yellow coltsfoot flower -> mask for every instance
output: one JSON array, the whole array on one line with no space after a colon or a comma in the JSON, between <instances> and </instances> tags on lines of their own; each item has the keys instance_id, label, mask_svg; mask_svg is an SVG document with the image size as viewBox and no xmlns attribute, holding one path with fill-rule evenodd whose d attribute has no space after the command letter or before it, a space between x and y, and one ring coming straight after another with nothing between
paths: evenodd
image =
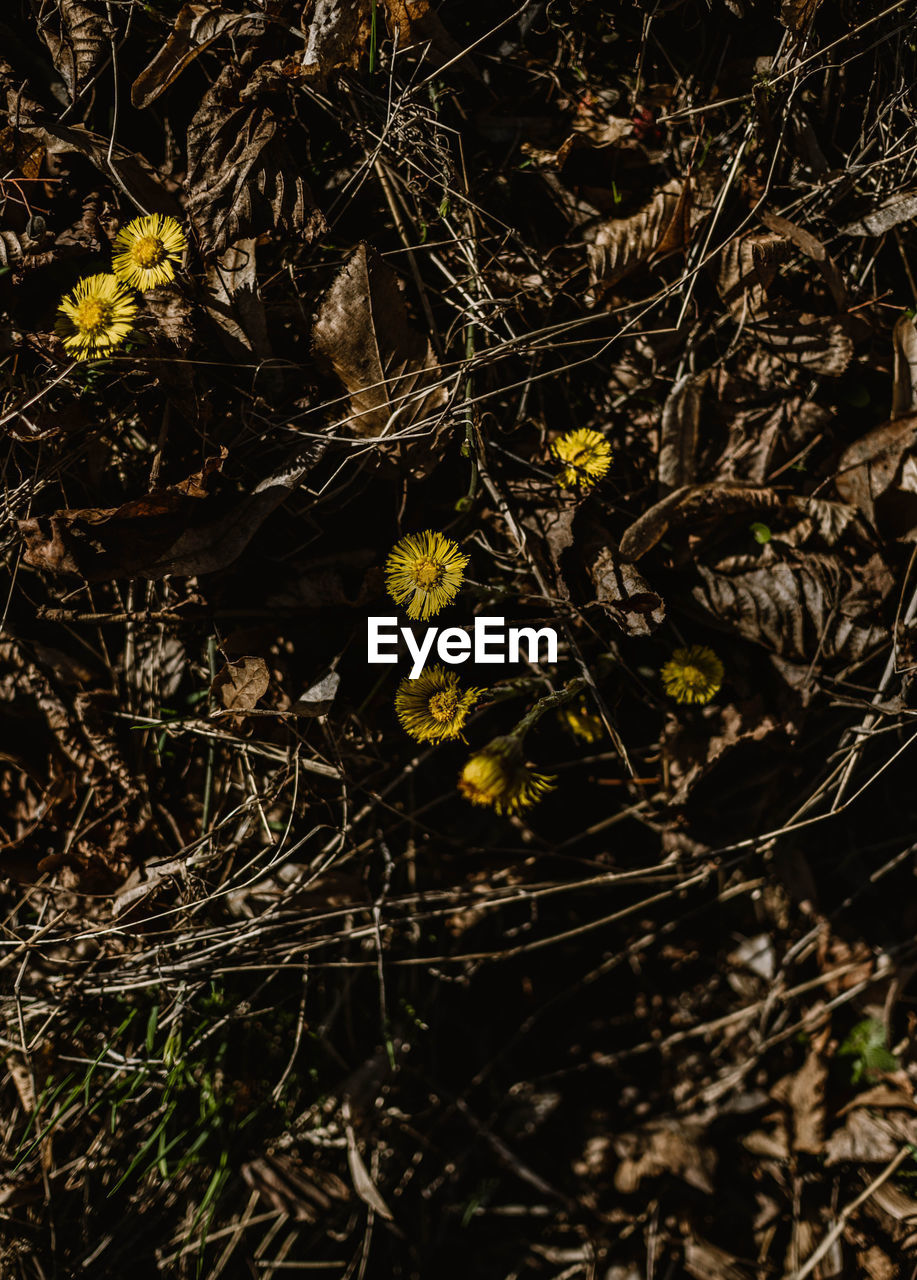
<instances>
[{"instance_id":1,"label":"yellow coltsfoot flower","mask_svg":"<svg viewBox=\"0 0 917 1280\"><path fill-rule=\"evenodd\" d=\"M137 310L136 302L129 292L112 274L99 274L81 279L72 291L61 300L55 330L69 352L81 360L108 354L129 336Z\"/></svg>"},{"instance_id":2,"label":"yellow coltsfoot flower","mask_svg":"<svg viewBox=\"0 0 917 1280\"><path fill-rule=\"evenodd\" d=\"M424 670L416 679L406 678L401 681L395 697L395 709L402 726L408 734L419 742L436 742L458 738L469 714L482 690L474 688L463 690L458 675L440 664Z\"/></svg>"},{"instance_id":3,"label":"yellow coltsfoot flower","mask_svg":"<svg viewBox=\"0 0 917 1280\"><path fill-rule=\"evenodd\" d=\"M661 676L666 693L680 703L707 703L720 690L724 676L724 667L717 655L707 646L694 645L674 650L672 657L661 669Z\"/></svg>"},{"instance_id":4,"label":"yellow coltsfoot flower","mask_svg":"<svg viewBox=\"0 0 917 1280\"><path fill-rule=\"evenodd\" d=\"M142 291L159 287L175 279L173 262L179 262L188 242L179 224L174 218L158 214L136 217L118 232L115 239L112 269L118 279Z\"/></svg>"},{"instance_id":5,"label":"yellow coltsfoot flower","mask_svg":"<svg viewBox=\"0 0 917 1280\"><path fill-rule=\"evenodd\" d=\"M556 778L532 772L525 764L520 739L513 734L493 739L486 747L472 755L466 763L459 777L458 786L460 793L474 805L490 807L500 814L512 814L532 805L555 786Z\"/></svg>"},{"instance_id":6,"label":"yellow coltsfoot flower","mask_svg":"<svg viewBox=\"0 0 917 1280\"><path fill-rule=\"evenodd\" d=\"M612 458L612 451L608 442L602 434L594 429L581 428L570 431L554 440L551 449L556 458L564 464L557 477L558 483L564 488L572 488L578 485L583 489L587 489L605 476L609 469Z\"/></svg>"},{"instance_id":7,"label":"yellow coltsfoot flower","mask_svg":"<svg viewBox=\"0 0 917 1280\"><path fill-rule=\"evenodd\" d=\"M421 533L405 535L393 548L386 563L386 586L389 594L399 606L407 606L407 616L411 619L425 620L437 613L455 597L463 581L463 572L469 558L461 553L456 544L441 533L427 530Z\"/></svg>"},{"instance_id":8,"label":"yellow coltsfoot flower","mask_svg":"<svg viewBox=\"0 0 917 1280\"><path fill-rule=\"evenodd\" d=\"M563 724L575 736L589 743L599 742L605 734L605 726L600 716L588 709L585 700L581 700L578 704L574 705L561 707L557 714Z\"/></svg>"}]
</instances>

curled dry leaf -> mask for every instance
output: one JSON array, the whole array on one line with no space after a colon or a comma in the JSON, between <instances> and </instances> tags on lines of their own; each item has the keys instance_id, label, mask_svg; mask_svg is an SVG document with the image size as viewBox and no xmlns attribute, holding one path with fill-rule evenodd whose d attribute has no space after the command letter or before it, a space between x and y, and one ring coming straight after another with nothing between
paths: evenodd
<instances>
[{"instance_id":1,"label":"curled dry leaf","mask_svg":"<svg viewBox=\"0 0 917 1280\"><path fill-rule=\"evenodd\" d=\"M635 566L618 555L607 545L601 548L589 567L589 572L595 586L597 600L625 634L647 636L664 621L665 607L662 598L651 589Z\"/></svg>"},{"instance_id":2,"label":"curled dry leaf","mask_svg":"<svg viewBox=\"0 0 917 1280\"><path fill-rule=\"evenodd\" d=\"M272 355L265 310L258 291L256 264L256 239L243 238L230 245L207 266L206 275L208 288L207 311L221 332L224 341L233 355L244 357L252 352L263 360Z\"/></svg>"},{"instance_id":3,"label":"curled dry leaf","mask_svg":"<svg viewBox=\"0 0 917 1280\"><path fill-rule=\"evenodd\" d=\"M211 696L226 710L238 713L244 713L253 710L270 686L270 674L263 658L256 656L244 656L236 660L227 662L214 678L211 685Z\"/></svg>"},{"instance_id":4,"label":"curled dry leaf","mask_svg":"<svg viewBox=\"0 0 917 1280\"><path fill-rule=\"evenodd\" d=\"M204 253L218 254L234 242L272 231L301 236L308 242L325 230L325 222L302 175L302 159L294 158L284 138L280 120L270 107L257 103L239 103L244 81L240 70L228 65L206 94L189 125L187 136L187 173L188 211ZM307 146L302 134L302 151Z\"/></svg>"},{"instance_id":5,"label":"curled dry leaf","mask_svg":"<svg viewBox=\"0 0 917 1280\"><path fill-rule=\"evenodd\" d=\"M917 190L898 194L871 212L841 228L841 234L853 236L881 236L896 226L917 216Z\"/></svg>"},{"instance_id":6,"label":"curled dry leaf","mask_svg":"<svg viewBox=\"0 0 917 1280\"><path fill-rule=\"evenodd\" d=\"M674 178L658 191L649 203L630 217L609 219L601 223L591 233L591 241L588 245L589 278L594 299L631 272L650 260L683 247L687 241L690 209L690 190L688 184Z\"/></svg>"},{"instance_id":7,"label":"curled dry leaf","mask_svg":"<svg viewBox=\"0 0 917 1280\"><path fill-rule=\"evenodd\" d=\"M428 338L411 326L395 274L373 249L361 243L335 279L322 301L313 332L314 350L321 361L334 372L349 394L350 417L345 425L353 436L366 437L401 434L446 404L447 393Z\"/></svg>"},{"instance_id":8,"label":"curled dry leaf","mask_svg":"<svg viewBox=\"0 0 917 1280\"><path fill-rule=\"evenodd\" d=\"M49 49L55 67L66 85L72 103L110 53L114 30L97 10L78 0L58 0L57 6L47 6L38 25L38 30Z\"/></svg>"},{"instance_id":9,"label":"curled dry leaf","mask_svg":"<svg viewBox=\"0 0 917 1280\"><path fill-rule=\"evenodd\" d=\"M703 372L699 375L687 374L677 381L666 399L662 413L658 467L659 486L664 492L691 484L695 479L702 397L709 375Z\"/></svg>"},{"instance_id":10,"label":"curled dry leaf","mask_svg":"<svg viewBox=\"0 0 917 1280\"><path fill-rule=\"evenodd\" d=\"M917 445L917 413L910 413L873 429L846 449L839 460L835 480L835 486L840 496L847 502L857 507L872 523L876 522L876 502L890 490L900 472L905 459Z\"/></svg>"},{"instance_id":11,"label":"curled dry leaf","mask_svg":"<svg viewBox=\"0 0 917 1280\"><path fill-rule=\"evenodd\" d=\"M244 14L222 11L209 5L187 4L179 11L174 27L165 44L149 64L135 79L131 92L131 100L134 107L142 109L149 106L171 85L193 60L223 34L244 20Z\"/></svg>"},{"instance_id":12,"label":"curled dry leaf","mask_svg":"<svg viewBox=\"0 0 917 1280\"><path fill-rule=\"evenodd\" d=\"M841 274L822 242L808 231L787 219L765 210L761 215L762 220L771 231L791 241L816 263L832 295L838 310L845 311L847 304L847 291Z\"/></svg>"},{"instance_id":13,"label":"curled dry leaf","mask_svg":"<svg viewBox=\"0 0 917 1280\"><path fill-rule=\"evenodd\" d=\"M663 498L634 521L623 534L620 541L620 552L626 559L637 560L653 548L667 533L671 526L747 510L759 510L780 505L782 498L772 489L724 483L709 483L695 486L684 486Z\"/></svg>"}]
</instances>

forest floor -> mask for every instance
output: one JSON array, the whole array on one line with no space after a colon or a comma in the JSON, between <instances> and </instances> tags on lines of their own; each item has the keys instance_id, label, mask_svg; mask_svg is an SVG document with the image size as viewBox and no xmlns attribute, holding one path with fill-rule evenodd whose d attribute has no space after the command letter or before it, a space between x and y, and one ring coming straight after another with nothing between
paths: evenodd
<instances>
[{"instance_id":1,"label":"forest floor","mask_svg":"<svg viewBox=\"0 0 917 1280\"><path fill-rule=\"evenodd\" d=\"M913 675L917 667L917 4L912 0L445 0L11 1L0 16L0 407L3 495L0 660L0 1048L0 1276L15 1278L280 1277L307 1272L342 1280L897 1280L917 1276L917 799ZM557 660L454 667L468 698L451 738L417 741L402 728L393 700L411 666L367 662L367 618L400 615L385 564L400 539L429 530L453 551L457 592L430 625L469 628L477 616L557 630ZM179 237L160 274L114 285L119 248L150 218ZM112 343L80 350L84 329Z\"/></svg>"}]
</instances>

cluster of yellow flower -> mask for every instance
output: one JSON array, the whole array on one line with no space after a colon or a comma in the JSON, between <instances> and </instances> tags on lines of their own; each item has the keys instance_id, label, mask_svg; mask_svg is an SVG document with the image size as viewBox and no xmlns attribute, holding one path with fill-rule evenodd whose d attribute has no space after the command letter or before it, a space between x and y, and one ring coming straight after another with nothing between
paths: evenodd
<instances>
[{"instance_id":1,"label":"cluster of yellow flower","mask_svg":"<svg viewBox=\"0 0 917 1280\"><path fill-rule=\"evenodd\" d=\"M468 557L460 552L456 544L439 532L428 531L403 537L392 550L386 565L386 584L390 595L411 619L427 620L453 600L461 586ZM554 779L528 769L522 750L523 734L517 731L497 738L469 757L458 778L458 790L473 804L490 807L500 814L512 814L536 802L544 793L553 788ZM395 696L395 710L403 727L416 741L437 743L464 737L461 730L483 690L475 688L464 689L457 674L438 664L423 671L417 678L403 678Z\"/></svg>"},{"instance_id":2,"label":"cluster of yellow flower","mask_svg":"<svg viewBox=\"0 0 917 1280\"><path fill-rule=\"evenodd\" d=\"M694 645L674 650L672 658L662 667L661 676L666 693L680 703L706 703L718 692L724 677L724 667L714 652L706 646ZM551 446L555 458L563 464L556 479L562 487L587 489L605 476L609 469L612 458L611 446L601 433L593 429L583 428L570 431L556 439ZM570 707L561 712L562 718L574 733L592 742L601 737L601 720L596 727L585 711L580 715Z\"/></svg>"},{"instance_id":3,"label":"cluster of yellow flower","mask_svg":"<svg viewBox=\"0 0 917 1280\"><path fill-rule=\"evenodd\" d=\"M134 219L119 231L115 239L111 272L82 278L68 296L62 299L55 328L68 351L79 361L107 355L130 335L138 307L130 289L142 291L159 287L175 279L173 263L179 261L187 243L180 225L171 217L155 214Z\"/></svg>"},{"instance_id":4,"label":"cluster of yellow flower","mask_svg":"<svg viewBox=\"0 0 917 1280\"><path fill-rule=\"evenodd\" d=\"M386 564L386 586L391 597L414 620L427 620L452 601L461 587L468 558L450 538L429 530L403 537L391 551ZM458 778L458 790L473 804L491 807L501 814L514 813L533 804L555 786L555 778L534 772L526 765L522 748L526 725L533 722L531 714L510 733L496 738L468 759ZM438 743L463 737L462 730L483 689L463 688L459 676L439 663L401 681L395 697L395 711L405 731L418 742ZM725 669L718 657L707 646L697 645L676 649L660 673L666 693L680 702L706 703L721 687ZM589 713L583 701L574 709L566 709L563 717L573 732L589 741L597 741L604 729L599 718Z\"/></svg>"}]
</instances>

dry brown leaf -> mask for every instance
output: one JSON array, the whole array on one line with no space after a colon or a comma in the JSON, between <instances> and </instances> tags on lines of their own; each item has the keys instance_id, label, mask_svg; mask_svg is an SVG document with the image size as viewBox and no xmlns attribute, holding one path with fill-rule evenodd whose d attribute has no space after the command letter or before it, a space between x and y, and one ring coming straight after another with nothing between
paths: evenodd
<instances>
[{"instance_id":1,"label":"dry brown leaf","mask_svg":"<svg viewBox=\"0 0 917 1280\"><path fill-rule=\"evenodd\" d=\"M244 713L253 710L270 686L270 674L263 658L256 656L244 656L236 660L227 662L214 678L211 685L211 693L224 709L238 713Z\"/></svg>"},{"instance_id":2,"label":"dry brown leaf","mask_svg":"<svg viewBox=\"0 0 917 1280\"><path fill-rule=\"evenodd\" d=\"M716 287L722 300L737 319L748 317L753 318L767 310L768 290L776 278L780 261L785 256L786 244L780 236L771 232L751 231L746 234L730 238L722 250Z\"/></svg>"},{"instance_id":3,"label":"dry brown leaf","mask_svg":"<svg viewBox=\"0 0 917 1280\"><path fill-rule=\"evenodd\" d=\"M171 85L193 60L223 34L244 20L245 15L200 4L186 4L179 12L173 29L161 50L135 80L130 94L133 107L141 109L149 106Z\"/></svg>"},{"instance_id":4,"label":"dry brown leaf","mask_svg":"<svg viewBox=\"0 0 917 1280\"><path fill-rule=\"evenodd\" d=\"M256 239L243 238L230 245L206 267L206 276L208 288L207 311L220 330L231 353L238 357L254 354L263 359L269 359L271 352L265 310L258 291L256 264Z\"/></svg>"},{"instance_id":5,"label":"dry brown leaf","mask_svg":"<svg viewBox=\"0 0 917 1280\"><path fill-rule=\"evenodd\" d=\"M880 236L901 223L917 217L917 190L898 194L875 210L859 219L841 228L841 234L856 236Z\"/></svg>"},{"instance_id":6,"label":"dry brown leaf","mask_svg":"<svg viewBox=\"0 0 917 1280\"><path fill-rule=\"evenodd\" d=\"M299 452L288 465L265 478L247 494L222 500L205 495L195 476L175 487L137 498L117 508L67 510L18 522L26 546L25 561L51 574L76 573L91 582L119 576L157 579L168 575L189 576L215 572L236 560L264 521L289 494L310 469L319 451Z\"/></svg>"},{"instance_id":7,"label":"dry brown leaf","mask_svg":"<svg viewBox=\"0 0 917 1280\"><path fill-rule=\"evenodd\" d=\"M844 1162L885 1164L895 1157L904 1141L914 1142L917 1137L917 1118L909 1117L906 1123L894 1123L886 1116L875 1115L867 1109L860 1108L852 1111L846 1116L844 1124L831 1134L824 1146L825 1164L829 1166Z\"/></svg>"},{"instance_id":8,"label":"dry brown leaf","mask_svg":"<svg viewBox=\"0 0 917 1280\"><path fill-rule=\"evenodd\" d=\"M322 301L313 332L314 349L320 360L334 372L348 392L351 417L345 425L354 436L365 437L399 434L444 405L448 397L428 339L410 325L404 300L395 274L373 249L361 243L335 279Z\"/></svg>"},{"instance_id":9,"label":"dry brown leaf","mask_svg":"<svg viewBox=\"0 0 917 1280\"><path fill-rule=\"evenodd\" d=\"M868 589L860 576L837 558L826 555L788 553L786 560L779 560L770 543L760 556L733 557L718 564L715 570L699 564L697 568L704 583L691 593L721 626L731 626L740 636L762 645L791 662L807 664L822 662L831 664L856 662L876 652L887 640L887 629L876 619L877 605L876 593ZM892 580L886 573L886 593Z\"/></svg>"},{"instance_id":10,"label":"dry brown leaf","mask_svg":"<svg viewBox=\"0 0 917 1280\"><path fill-rule=\"evenodd\" d=\"M325 84L334 71L343 68L356 68L368 44L371 21L371 0L308 0L302 23L307 32L306 48L302 56L301 67L302 73L321 84Z\"/></svg>"},{"instance_id":11,"label":"dry brown leaf","mask_svg":"<svg viewBox=\"0 0 917 1280\"><path fill-rule=\"evenodd\" d=\"M796 35L804 34L824 0L783 0L780 12L780 22Z\"/></svg>"},{"instance_id":12,"label":"dry brown leaf","mask_svg":"<svg viewBox=\"0 0 917 1280\"><path fill-rule=\"evenodd\" d=\"M629 1194L637 1189L643 1179L668 1174L674 1175L707 1194L713 1194L717 1159L715 1151L703 1142L704 1128L699 1124L674 1120L667 1120L634 1134L624 1134L615 1139L615 1149L620 1159L613 1178L616 1189L623 1194Z\"/></svg>"},{"instance_id":13,"label":"dry brown leaf","mask_svg":"<svg viewBox=\"0 0 917 1280\"><path fill-rule=\"evenodd\" d=\"M105 57L109 55L115 31L98 10L79 0L58 0L57 6L47 6L37 28L50 51L54 65L67 87L71 101L75 100L80 91L91 79Z\"/></svg>"},{"instance_id":14,"label":"dry brown leaf","mask_svg":"<svg viewBox=\"0 0 917 1280\"><path fill-rule=\"evenodd\" d=\"M326 84L336 70L358 67L368 48L374 10L371 0L308 0L303 24L307 31L307 41L301 64L301 72L321 85ZM461 57L461 48L448 34L427 0L383 0L388 27L400 50L420 43L427 47L426 57L433 68L452 62L480 78L469 59Z\"/></svg>"},{"instance_id":15,"label":"dry brown leaf","mask_svg":"<svg viewBox=\"0 0 917 1280\"><path fill-rule=\"evenodd\" d=\"M709 375L703 373L698 375L686 374L675 383L666 399L662 413L658 467L659 488L664 492L691 484L695 479L702 397Z\"/></svg>"},{"instance_id":16,"label":"dry brown leaf","mask_svg":"<svg viewBox=\"0 0 917 1280\"><path fill-rule=\"evenodd\" d=\"M651 550L668 532L671 526L686 523L693 520L726 515L745 510L754 511L777 506L781 503L780 495L771 489L725 483L710 483L694 486L685 486L667 495L645 512L629 526L620 539L620 552L626 559L637 560Z\"/></svg>"},{"instance_id":17,"label":"dry brown leaf","mask_svg":"<svg viewBox=\"0 0 917 1280\"><path fill-rule=\"evenodd\" d=\"M766 348L788 364L801 367L810 373L838 377L844 373L853 355L853 343L843 320L807 314L790 314L784 310L753 323L753 334Z\"/></svg>"},{"instance_id":18,"label":"dry brown leaf","mask_svg":"<svg viewBox=\"0 0 917 1280\"><path fill-rule=\"evenodd\" d=\"M616 555L609 545L602 547L588 568L595 587L597 600L625 634L647 636L665 620L665 607L661 597L653 591L633 564Z\"/></svg>"},{"instance_id":19,"label":"dry brown leaf","mask_svg":"<svg viewBox=\"0 0 917 1280\"><path fill-rule=\"evenodd\" d=\"M187 135L187 173L188 211L204 254L218 254L237 241L274 231L310 241L327 228L302 173L302 164L295 161L285 141L280 119L268 105L239 101L245 83L242 72L228 65L206 94L189 125Z\"/></svg>"},{"instance_id":20,"label":"dry brown leaf","mask_svg":"<svg viewBox=\"0 0 917 1280\"><path fill-rule=\"evenodd\" d=\"M913 317L905 314L896 321L893 331L894 367L891 419L917 412L917 326Z\"/></svg>"},{"instance_id":21,"label":"dry brown leaf","mask_svg":"<svg viewBox=\"0 0 917 1280\"><path fill-rule=\"evenodd\" d=\"M687 183L674 179L660 189L646 206L630 217L605 220L593 231L587 248L590 283L595 301L604 292L631 272L650 260L683 247L687 241L690 204L690 190Z\"/></svg>"},{"instance_id":22,"label":"dry brown leaf","mask_svg":"<svg viewBox=\"0 0 917 1280\"><path fill-rule=\"evenodd\" d=\"M765 211L760 214L762 220L771 231L791 241L816 263L831 292L835 303L839 311L845 311L847 306L847 292L840 271L820 240L809 232L791 221L769 211ZM821 0L813 0L817 4Z\"/></svg>"},{"instance_id":23,"label":"dry brown leaf","mask_svg":"<svg viewBox=\"0 0 917 1280\"><path fill-rule=\"evenodd\" d=\"M845 501L857 507L874 524L876 520L875 502L891 488L905 457L917 444L917 413L911 413L876 427L846 449L839 460L835 482L836 490Z\"/></svg>"},{"instance_id":24,"label":"dry brown leaf","mask_svg":"<svg viewBox=\"0 0 917 1280\"><path fill-rule=\"evenodd\" d=\"M813 1048L808 1054L802 1067L796 1072L784 1077L774 1086L771 1097L789 1107L792 1119L792 1147L794 1151L817 1155L821 1153L824 1143L825 1103L825 1089L828 1077L828 1069L819 1052Z\"/></svg>"}]
</instances>

